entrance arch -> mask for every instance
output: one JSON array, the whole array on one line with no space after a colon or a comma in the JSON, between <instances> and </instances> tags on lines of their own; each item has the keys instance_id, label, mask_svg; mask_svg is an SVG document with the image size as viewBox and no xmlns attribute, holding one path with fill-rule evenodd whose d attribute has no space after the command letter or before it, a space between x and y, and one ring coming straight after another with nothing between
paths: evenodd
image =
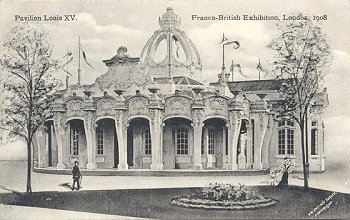
<instances>
[{"instance_id":1,"label":"entrance arch","mask_svg":"<svg viewBox=\"0 0 350 220\"><path fill-rule=\"evenodd\" d=\"M215 118L209 118L204 121L204 125L202 131L202 144L201 148L202 154L202 164L204 168L209 169L225 169L228 155L228 141L227 137L228 133L228 130L226 125L227 121L221 118Z\"/></svg>"},{"instance_id":2,"label":"entrance arch","mask_svg":"<svg viewBox=\"0 0 350 220\"><path fill-rule=\"evenodd\" d=\"M117 168L119 163L119 151L118 142L115 124L115 120L110 118L101 118L96 121L97 128L96 126L96 143L94 143L96 147L95 157L96 163L97 168Z\"/></svg>"},{"instance_id":3,"label":"entrance arch","mask_svg":"<svg viewBox=\"0 0 350 220\"><path fill-rule=\"evenodd\" d=\"M193 129L191 126L191 120L181 117L173 117L167 119L164 121L163 136L163 153L164 169L188 169L193 167Z\"/></svg>"},{"instance_id":4,"label":"entrance arch","mask_svg":"<svg viewBox=\"0 0 350 220\"><path fill-rule=\"evenodd\" d=\"M66 154L68 155L67 160L68 158L68 166L72 166L75 160L79 160L79 165L82 169L87 167L88 158L87 153L87 141L84 126L84 122L82 119L74 118L72 119L67 120L66 124L68 128L67 131L66 135L67 141L67 147Z\"/></svg>"},{"instance_id":5,"label":"entrance arch","mask_svg":"<svg viewBox=\"0 0 350 220\"><path fill-rule=\"evenodd\" d=\"M132 118L129 122L129 125L127 131L127 162L130 169L150 169L152 161L152 144L149 120L145 118L141 117Z\"/></svg>"}]
</instances>

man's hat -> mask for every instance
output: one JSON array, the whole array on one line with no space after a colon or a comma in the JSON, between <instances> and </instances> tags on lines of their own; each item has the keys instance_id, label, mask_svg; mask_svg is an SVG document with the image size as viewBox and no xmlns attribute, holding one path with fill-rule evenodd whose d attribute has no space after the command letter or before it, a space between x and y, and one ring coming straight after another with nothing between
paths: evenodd
<instances>
[{"instance_id":1,"label":"man's hat","mask_svg":"<svg viewBox=\"0 0 350 220\"><path fill-rule=\"evenodd\" d=\"M73 163L75 164L79 164L78 160L77 160Z\"/></svg>"}]
</instances>

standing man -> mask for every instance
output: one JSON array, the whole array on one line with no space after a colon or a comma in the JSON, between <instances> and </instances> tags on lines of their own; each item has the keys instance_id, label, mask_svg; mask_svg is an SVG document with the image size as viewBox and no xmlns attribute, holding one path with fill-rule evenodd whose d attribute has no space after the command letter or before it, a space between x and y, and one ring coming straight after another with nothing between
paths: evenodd
<instances>
[{"instance_id":1,"label":"standing man","mask_svg":"<svg viewBox=\"0 0 350 220\"><path fill-rule=\"evenodd\" d=\"M75 160L73 170L72 169L73 178L73 183L72 190L76 189L75 188L75 183L77 183L77 190L81 189L80 188L80 179L81 175L80 170L78 164L79 164L77 160L76 162Z\"/></svg>"}]
</instances>

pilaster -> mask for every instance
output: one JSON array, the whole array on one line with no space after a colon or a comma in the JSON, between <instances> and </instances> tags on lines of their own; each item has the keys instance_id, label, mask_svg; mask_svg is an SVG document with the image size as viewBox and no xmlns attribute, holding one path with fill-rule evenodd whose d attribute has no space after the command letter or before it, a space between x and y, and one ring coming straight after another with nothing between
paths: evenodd
<instances>
[{"instance_id":1,"label":"pilaster","mask_svg":"<svg viewBox=\"0 0 350 220\"><path fill-rule=\"evenodd\" d=\"M149 89L152 94L150 100L149 106L150 118L150 127L152 146L152 159L151 170L162 170L164 169L163 160L163 146L162 139L163 133L162 112L164 108L162 105L161 100L157 95L158 88L151 88Z\"/></svg>"},{"instance_id":2,"label":"pilaster","mask_svg":"<svg viewBox=\"0 0 350 220\"><path fill-rule=\"evenodd\" d=\"M87 168L88 170L92 170L96 169L95 155L96 153L96 146L95 135L96 137L95 130L95 117L96 107L94 102L92 98L91 97L92 92L88 86L86 89L85 87L84 95L85 93L86 97L84 101L84 109L82 109L86 112L85 115L85 123L84 125L87 144L87 151L88 157Z\"/></svg>"},{"instance_id":3,"label":"pilaster","mask_svg":"<svg viewBox=\"0 0 350 220\"><path fill-rule=\"evenodd\" d=\"M193 132L194 137L193 152L193 169L196 170L201 170L202 168L202 163L201 146L203 123L203 117L205 105L203 99L201 95L201 91L203 91L203 87L194 87L193 90L195 93L195 97L191 107L192 111L193 127L194 134Z\"/></svg>"},{"instance_id":4,"label":"pilaster","mask_svg":"<svg viewBox=\"0 0 350 220\"><path fill-rule=\"evenodd\" d=\"M64 135L63 128L63 113L61 112L57 112L54 116L54 128L56 137L57 145L57 169L64 169L65 167L65 165L63 163L63 133Z\"/></svg>"}]
</instances>

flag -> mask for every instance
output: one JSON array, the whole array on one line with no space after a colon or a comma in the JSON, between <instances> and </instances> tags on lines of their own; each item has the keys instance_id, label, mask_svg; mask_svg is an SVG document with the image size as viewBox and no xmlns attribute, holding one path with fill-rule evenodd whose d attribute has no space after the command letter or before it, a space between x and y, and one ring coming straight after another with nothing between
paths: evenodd
<instances>
[{"instance_id":1,"label":"flag","mask_svg":"<svg viewBox=\"0 0 350 220\"><path fill-rule=\"evenodd\" d=\"M223 37L221 42L219 43L221 44L228 41L227 40L227 39L224 35L223 33Z\"/></svg>"},{"instance_id":2,"label":"flag","mask_svg":"<svg viewBox=\"0 0 350 220\"><path fill-rule=\"evenodd\" d=\"M237 69L238 73L245 78L248 78L248 76L244 74L243 73L241 69L241 68L240 64L234 64L232 63L230 68L230 72L232 72L233 74L234 69Z\"/></svg>"},{"instance_id":3,"label":"flag","mask_svg":"<svg viewBox=\"0 0 350 220\"><path fill-rule=\"evenodd\" d=\"M67 62L65 63L61 66L63 70L63 71L72 76L72 74L68 72L68 67L66 71L64 68L65 66L69 66L68 65L73 59L73 55L71 51L70 51L68 52L67 52L63 58L67 57Z\"/></svg>"},{"instance_id":4,"label":"flag","mask_svg":"<svg viewBox=\"0 0 350 220\"><path fill-rule=\"evenodd\" d=\"M238 41L228 41L228 40L224 35L223 33L223 37L221 42L220 43L220 44L227 45L233 44L233 43L237 45L234 47L236 49L240 47L240 45Z\"/></svg>"},{"instance_id":5,"label":"flag","mask_svg":"<svg viewBox=\"0 0 350 220\"><path fill-rule=\"evenodd\" d=\"M85 53L83 49L81 44L80 43L79 41L79 47L82 52L83 56L83 58L86 63L87 64L92 68L93 68L91 64L87 61L87 58Z\"/></svg>"},{"instance_id":6,"label":"flag","mask_svg":"<svg viewBox=\"0 0 350 220\"><path fill-rule=\"evenodd\" d=\"M263 68L260 62L260 60L259 58L259 63L257 65L257 70L259 71L263 71Z\"/></svg>"},{"instance_id":7,"label":"flag","mask_svg":"<svg viewBox=\"0 0 350 220\"><path fill-rule=\"evenodd\" d=\"M179 49L179 42L176 36L173 35L172 37L175 42L176 48L176 54L179 59L179 53L178 55Z\"/></svg>"},{"instance_id":8,"label":"flag","mask_svg":"<svg viewBox=\"0 0 350 220\"><path fill-rule=\"evenodd\" d=\"M256 67L259 72L265 72L264 78L267 78L265 77L269 74L268 73L263 67L260 62L260 58L259 61Z\"/></svg>"}]
</instances>

